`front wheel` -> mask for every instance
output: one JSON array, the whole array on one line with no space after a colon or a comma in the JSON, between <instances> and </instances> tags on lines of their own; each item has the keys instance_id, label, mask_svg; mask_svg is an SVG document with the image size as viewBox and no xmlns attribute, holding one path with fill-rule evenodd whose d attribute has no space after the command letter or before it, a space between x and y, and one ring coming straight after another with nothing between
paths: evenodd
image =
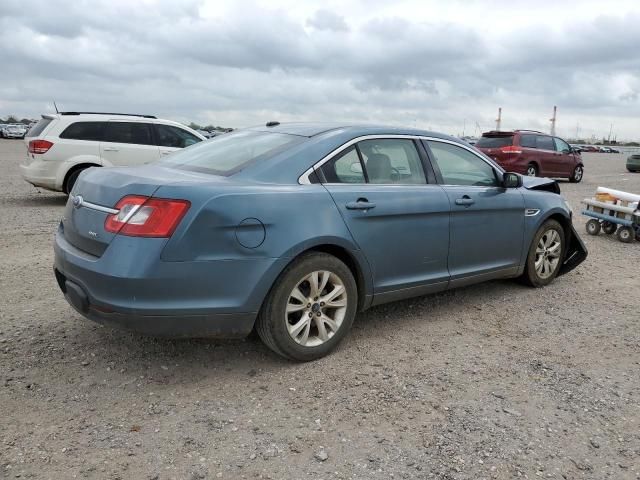
<instances>
[{"instance_id":1,"label":"front wheel","mask_svg":"<svg viewBox=\"0 0 640 480\"><path fill-rule=\"evenodd\" d=\"M584 168L581 164L575 167L575 168L570 179L569 179L571 183L578 183L582 180L584 172Z\"/></svg>"},{"instance_id":2,"label":"front wheel","mask_svg":"<svg viewBox=\"0 0 640 480\"><path fill-rule=\"evenodd\" d=\"M527 258L523 279L529 285L535 287L541 287L547 285L552 282L557 275L560 269L565 249L565 236L563 227L557 221L550 219L543 223L535 235L531 244Z\"/></svg>"},{"instance_id":3,"label":"front wheel","mask_svg":"<svg viewBox=\"0 0 640 480\"><path fill-rule=\"evenodd\" d=\"M601 225L599 221L595 219L591 219L586 223L585 227L586 231L589 235L593 235L595 236L599 234L601 230Z\"/></svg>"},{"instance_id":4,"label":"front wheel","mask_svg":"<svg viewBox=\"0 0 640 480\"><path fill-rule=\"evenodd\" d=\"M310 361L327 355L344 337L352 325L357 310L357 286L353 275L348 267L336 257L324 253L314 252L302 256L285 269L272 288L258 317L256 328L261 339L270 349L282 356L299 361Z\"/></svg>"}]
</instances>

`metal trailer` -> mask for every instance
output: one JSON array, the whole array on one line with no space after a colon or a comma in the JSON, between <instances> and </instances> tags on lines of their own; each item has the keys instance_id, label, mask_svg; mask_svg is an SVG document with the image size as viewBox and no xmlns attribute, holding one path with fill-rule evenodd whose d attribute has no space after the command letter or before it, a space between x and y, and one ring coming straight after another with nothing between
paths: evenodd
<instances>
[{"instance_id":1,"label":"metal trailer","mask_svg":"<svg viewBox=\"0 0 640 480\"><path fill-rule=\"evenodd\" d=\"M594 199L584 199L583 202L586 207L581 214L592 218L586 222L586 230L589 235L597 235L602 231L606 234L611 235L615 234L620 241L625 243L629 243L633 242L634 238L640 241L640 209L629 207L627 202L616 203L605 202Z\"/></svg>"}]
</instances>

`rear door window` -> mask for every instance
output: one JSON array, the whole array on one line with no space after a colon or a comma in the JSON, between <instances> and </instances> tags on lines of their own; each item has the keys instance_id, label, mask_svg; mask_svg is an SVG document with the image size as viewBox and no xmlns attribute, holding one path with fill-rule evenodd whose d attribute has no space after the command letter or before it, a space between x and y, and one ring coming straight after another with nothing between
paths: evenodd
<instances>
[{"instance_id":1,"label":"rear door window","mask_svg":"<svg viewBox=\"0 0 640 480\"><path fill-rule=\"evenodd\" d=\"M152 135L150 124L139 122L115 122L113 121L108 123L103 141L107 142L146 145L155 145Z\"/></svg>"},{"instance_id":2,"label":"rear door window","mask_svg":"<svg viewBox=\"0 0 640 480\"><path fill-rule=\"evenodd\" d=\"M403 139L374 139L361 141L357 144L364 163L369 183L376 184L425 184L426 180L421 160L413 140Z\"/></svg>"},{"instance_id":3,"label":"rear door window","mask_svg":"<svg viewBox=\"0 0 640 480\"><path fill-rule=\"evenodd\" d=\"M555 151L555 147L554 142L552 137L548 136L541 135L537 135L536 138L536 148L540 149L545 150Z\"/></svg>"},{"instance_id":4,"label":"rear door window","mask_svg":"<svg viewBox=\"0 0 640 480\"><path fill-rule=\"evenodd\" d=\"M360 158L355 146L351 146L321 166L321 170L327 183L343 183L358 184L366 182Z\"/></svg>"},{"instance_id":5,"label":"rear door window","mask_svg":"<svg viewBox=\"0 0 640 480\"><path fill-rule=\"evenodd\" d=\"M478 141L475 146L479 148L500 148L506 146L511 146L513 143L513 135L507 135L505 136L482 136Z\"/></svg>"},{"instance_id":6,"label":"rear door window","mask_svg":"<svg viewBox=\"0 0 640 480\"><path fill-rule=\"evenodd\" d=\"M106 122L75 122L68 126L59 136L61 138L68 139L92 141L102 141L104 130L105 130Z\"/></svg>"},{"instance_id":7,"label":"rear door window","mask_svg":"<svg viewBox=\"0 0 640 480\"><path fill-rule=\"evenodd\" d=\"M520 137L520 146L526 148L537 148L536 135L528 134L521 134Z\"/></svg>"},{"instance_id":8,"label":"rear door window","mask_svg":"<svg viewBox=\"0 0 640 480\"><path fill-rule=\"evenodd\" d=\"M158 139L158 145L163 147L184 148L199 142L201 141L201 139L185 130L174 126L161 124L156 124L156 128Z\"/></svg>"}]
</instances>

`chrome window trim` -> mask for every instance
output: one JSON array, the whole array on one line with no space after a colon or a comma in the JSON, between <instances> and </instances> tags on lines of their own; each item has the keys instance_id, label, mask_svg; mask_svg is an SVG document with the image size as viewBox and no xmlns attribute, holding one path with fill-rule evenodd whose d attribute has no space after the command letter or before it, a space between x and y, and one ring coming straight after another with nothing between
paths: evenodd
<instances>
[{"instance_id":1,"label":"chrome window trim","mask_svg":"<svg viewBox=\"0 0 640 480\"><path fill-rule=\"evenodd\" d=\"M366 140L385 139L400 139L433 141L450 144L465 149L486 163L499 173L502 168L495 164L473 148L451 140L434 137L420 135L384 134L376 134L374 135L366 135L354 138L334 150L317 162L303 173L298 179L298 183L304 185L312 184L308 177L316 170L321 167L335 156L356 143ZM424 184L378 184L360 183L356 184L336 183L325 183L324 185L397 185L422 185ZM499 186L474 186L477 188L499 188ZM441 184L433 184L425 183L424 185L432 185L449 186Z\"/></svg>"}]
</instances>

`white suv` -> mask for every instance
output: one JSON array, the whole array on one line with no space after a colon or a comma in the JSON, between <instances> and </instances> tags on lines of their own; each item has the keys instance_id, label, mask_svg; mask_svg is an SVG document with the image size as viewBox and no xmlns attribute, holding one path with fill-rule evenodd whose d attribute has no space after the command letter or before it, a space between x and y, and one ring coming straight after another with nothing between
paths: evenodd
<instances>
[{"instance_id":1,"label":"white suv","mask_svg":"<svg viewBox=\"0 0 640 480\"><path fill-rule=\"evenodd\" d=\"M28 183L51 190L69 193L81 171L90 167L101 166L133 166L151 162L174 151L205 140L205 137L195 131L176 122L159 119L153 116L103 113L62 112L57 114L43 115L41 120L26 134L25 141L28 151L26 159L20 166L22 176Z\"/></svg>"}]
</instances>

